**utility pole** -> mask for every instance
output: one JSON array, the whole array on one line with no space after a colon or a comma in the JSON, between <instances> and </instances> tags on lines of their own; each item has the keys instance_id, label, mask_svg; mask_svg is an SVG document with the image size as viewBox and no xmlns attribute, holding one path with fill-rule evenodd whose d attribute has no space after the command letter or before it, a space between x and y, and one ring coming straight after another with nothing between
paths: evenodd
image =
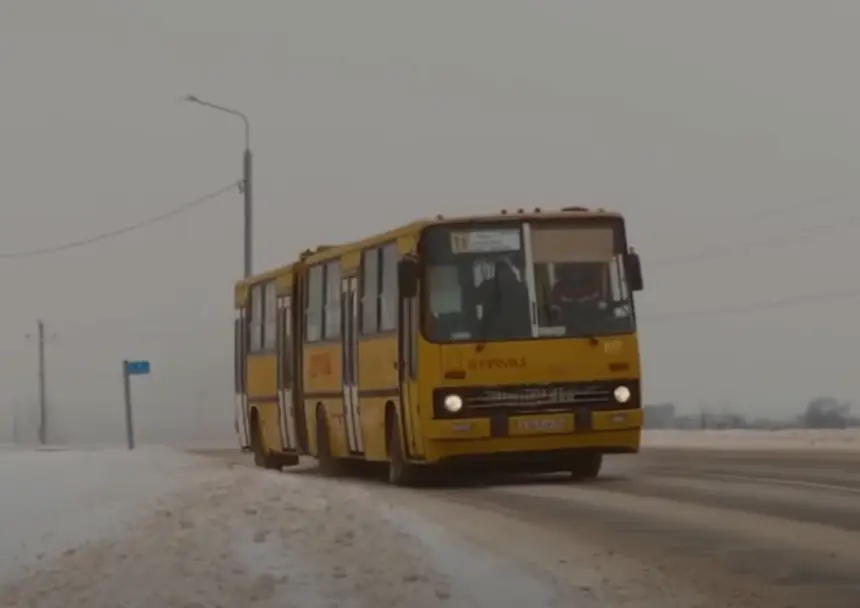
<instances>
[{"instance_id":1,"label":"utility pole","mask_svg":"<svg viewBox=\"0 0 860 608\"><path fill-rule=\"evenodd\" d=\"M244 278L248 278L252 273L252 259L253 253L252 249L253 237L253 220L252 216L253 204L252 165L252 154L246 137L246 147L243 157L243 179L244 209L244 247L243 264Z\"/></svg>"},{"instance_id":2,"label":"utility pole","mask_svg":"<svg viewBox=\"0 0 860 608\"><path fill-rule=\"evenodd\" d=\"M46 445L48 436L48 421L47 402L46 379L45 350L46 343L45 326L43 321L40 318L37 322L37 330L36 335L38 359L38 383L39 405L39 421L38 436L40 444ZM28 333L27 338L31 337Z\"/></svg>"},{"instance_id":3,"label":"utility pole","mask_svg":"<svg viewBox=\"0 0 860 608\"><path fill-rule=\"evenodd\" d=\"M39 407L40 415L39 438L40 444L45 445L47 441L47 411L46 388L45 355L44 323L40 318L37 323L38 327L38 350L39 380Z\"/></svg>"},{"instance_id":4,"label":"utility pole","mask_svg":"<svg viewBox=\"0 0 860 608\"><path fill-rule=\"evenodd\" d=\"M252 154L250 146L250 122L246 114L236 110L203 100L193 95L184 96L184 101L196 104L240 118L244 124L244 138L245 148L243 156L243 175L242 190L244 198L244 232L243 255L243 269L245 278L249 277L253 271L252 257L253 253L253 187Z\"/></svg>"}]
</instances>

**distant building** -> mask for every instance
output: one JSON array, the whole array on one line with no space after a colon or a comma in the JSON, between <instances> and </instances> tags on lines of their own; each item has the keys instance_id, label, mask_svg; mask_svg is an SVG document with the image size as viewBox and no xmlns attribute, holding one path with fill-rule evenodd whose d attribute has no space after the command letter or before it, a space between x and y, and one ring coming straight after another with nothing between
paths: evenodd
<instances>
[{"instance_id":1,"label":"distant building","mask_svg":"<svg viewBox=\"0 0 860 608\"><path fill-rule=\"evenodd\" d=\"M840 403L835 399L828 397L814 399L810 401L805 412L801 417L801 422L806 428L821 429L831 429L835 428L840 429L847 428L851 419L850 412L851 405L848 403Z\"/></svg>"}]
</instances>

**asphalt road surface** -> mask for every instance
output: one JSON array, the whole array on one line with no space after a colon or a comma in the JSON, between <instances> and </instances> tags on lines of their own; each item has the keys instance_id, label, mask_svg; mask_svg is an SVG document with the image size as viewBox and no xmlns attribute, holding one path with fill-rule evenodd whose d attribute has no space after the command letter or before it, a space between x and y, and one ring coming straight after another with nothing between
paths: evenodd
<instances>
[{"instance_id":1,"label":"asphalt road surface","mask_svg":"<svg viewBox=\"0 0 860 608\"><path fill-rule=\"evenodd\" d=\"M577 485L561 477L525 477L436 484L420 489L392 488L371 478L341 478L330 483L373 485L381 500L406 505L461 532L463 536L585 588L595 588L606 601L624 605L659 605L662 597L666 606L728 606L816 608L860 607L860 453L649 449L638 455L609 459L600 480ZM235 453L212 454L234 462L249 463L249 457ZM313 474L313 468L302 467L291 474Z\"/></svg>"}]
</instances>

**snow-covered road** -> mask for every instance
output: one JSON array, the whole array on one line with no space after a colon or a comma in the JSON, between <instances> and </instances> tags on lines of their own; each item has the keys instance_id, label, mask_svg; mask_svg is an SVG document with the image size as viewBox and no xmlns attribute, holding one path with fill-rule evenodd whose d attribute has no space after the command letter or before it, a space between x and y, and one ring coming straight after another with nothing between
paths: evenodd
<instances>
[{"instance_id":1,"label":"snow-covered road","mask_svg":"<svg viewBox=\"0 0 860 608\"><path fill-rule=\"evenodd\" d=\"M0 606L107 608L275 608L482 607L635 608L785 608L855 608L860 600L856 576L860 563L860 487L856 451L770 450L740 451L650 448L638 456L609 459L605 474L596 483L573 485L566 479L522 478L499 482L403 490L366 478L327 479L316 475L312 464L280 473L253 468L249 457L232 450L202 456L164 449L67 451L0 450Z\"/></svg>"},{"instance_id":2,"label":"snow-covered road","mask_svg":"<svg viewBox=\"0 0 860 608\"><path fill-rule=\"evenodd\" d=\"M752 430L732 429L724 430L647 430L643 435L642 442L644 447L665 448L685 448L735 451L740 450L790 450L860 452L860 427L846 429L816 429Z\"/></svg>"},{"instance_id":3,"label":"snow-covered road","mask_svg":"<svg viewBox=\"0 0 860 608\"><path fill-rule=\"evenodd\" d=\"M587 593L575 598L565 584L541 573L532 573L470 542L453 537L445 528L356 486L306 475L278 474L163 449L145 449L130 453L119 451L0 451L0 482L3 486L0 520L0 606L156 607L253 606L339 607L380 606L554 606L591 605Z\"/></svg>"}]
</instances>

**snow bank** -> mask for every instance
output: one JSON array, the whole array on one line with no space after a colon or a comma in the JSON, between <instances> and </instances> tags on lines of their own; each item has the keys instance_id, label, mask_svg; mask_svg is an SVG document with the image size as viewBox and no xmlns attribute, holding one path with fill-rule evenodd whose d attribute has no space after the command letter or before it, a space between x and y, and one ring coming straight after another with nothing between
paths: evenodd
<instances>
[{"instance_id":1,"label":"snow bank","mask_svg":"<svg viewBox=\"0 0 860 608\"><path fill-rule=\"evenodd\" d=\"M216 459L152 449L133 452L7 452L0 454L0 482L5 483L0 516L0 602L4 605L37 605L41 608L74 606L176 607L231 606L314 607L439 606L520 606L579 605L556 584L450 534L444 529L354 483L316 478L305 473L284 474L227 464Z\"/></svg>"},{"instance_id":2,"label":"snow bank","mask_svg":"<svg viewBox=\"0 0 860 608\"><path fill-rule=\"evenodd\" d=\"M806 449L852 451L860 451L860 428L842 430L829 430L795 429L774 431L754 430L704 430L700 431L662 430L648 430L643 433L643 447L723 449L752 449L757 450Z\"/></svg>"},{"instance_id":3,"label":"snow bank","mask_svg":"<svg viewBox=\"0 0 860 608\"><path fill-rule=\"evenodd\" d=\"M159 497L183 487L195 471L187 461L177 460L173 452L166 449L144 449L131 453L126 450L70 451L55 449L24 450L9 448L0 450L0 531L0 578L28 571L47 555L55 555L87 543L96 542L120 531L136 517L149 512Z\"/></svg>"}]
</instances>

